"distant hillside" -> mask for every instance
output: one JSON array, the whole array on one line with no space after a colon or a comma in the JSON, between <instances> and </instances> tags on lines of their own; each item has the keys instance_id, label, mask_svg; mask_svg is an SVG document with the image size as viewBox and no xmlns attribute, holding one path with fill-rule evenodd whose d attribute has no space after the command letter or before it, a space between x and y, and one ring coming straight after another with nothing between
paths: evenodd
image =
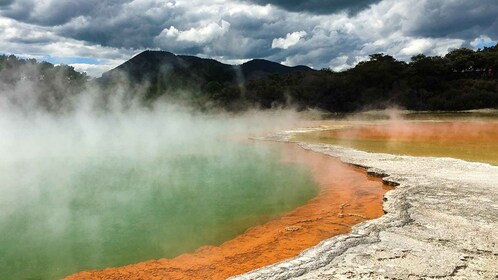
<instances>
[{"instance_id":1,"label":"distant hillside","mask_svg":"<svg viewBox=\"0 0 498 280\"><path fill-rule=\"evenodd\" d=\"M244 76L248 80L253 80L267 77L271 74L288 74L294 72L311 72L315 71L307 66L302 66L289 67L278 63L265 60L261 59L254 59L243 64L239 66Z\"/></svg>"},{"instance_id":2,"label":"distant hillside","mask_svg":"<svg viewBox=\"0 0 498 280\"><path fill-rule=\"evenodd\" d=\"M210 82L216 82L221 84L228 83L239 83L251 80L263 78L273 74L286 74L298 71L315 71L306 66L289 67L278 63L260 59L252 60L241 65L228 65L215 60L183 55L176 55L172 53L164 51L154 51L148 50L139 54L115 68L103 74L99 81L104 83L108 83L114 79L119 78L126 78L134 83L141 83L148 82L154 85L159 90L165 91L179 89L187 89L202 88Z\"/></svg>"},{"instance_id":3,"label":"distant hillside","mask_svg":"<svg viewBox=\"0 0 498 280\"><path fill-rule=\"evenodd\" d=\"M168 52L146 51L138 55L95 80L101 88L99 106L106 107L111 97L116 95L126 103L129 99L141 100L146 104L152 103L159 98L182 102L201 110L220 109L231 111L242 111L251 108L267 109L278 107L291 107L301 109L314 108L330 112L350 112L396 106L411 110L436 111L448 111L487 108L498 108L498 46L480 50L456 49L443 56L416 55L408 62L396 60L392 55L372 54L369 61L364 61L352 68L342 72L336 72L326 69L316 71L304 66L290 67L264 60L253 60L240 65L228 65L215 60L189 56L179 56ZM51 111L59 111L70 102L66 97L74 96L87 87L87 76L76 71L70 66L55 66L45 62L39 64L34 60L25 60L10 56L0 56L0 102L22 107L33 102ZM96 89L92 80L92 90Z\"/></svg>"},{"instance_id":4,"label":"distant hillside","mask_svg":"<svg viewBox=\"0 0 498 280\"><path fill-rule=\"evenodd\" d=\"M217 91L221 88L231 85L241 85L253 80L265 78L271 75L283 75L296 72L314 72L316 71L306 66L289 67L278 63L260 59L252 60L240 65L228 65L215 60L183 55L177 55L164 51L154 51L148 50L139 54L115 68L105 73L97 81L107 89L129 82L130 88L139 87L146 101L152 101L162 96L192 100L192 95L199 94L203 96Z\"/></svg>"},{"instance_id":5,"label":"distant hillside","mask_svg":"<svg viewBox=\"0 0 498 280\"><path fill-rule=\"evenodd\" d=\"M372 54L369 61L364 61L352 68L342 72L334 72L328 69L311 72L295 72L284 75L272 76L248 82L245 87L243 95L237 93L239 89L226 87L214 95L224 107L230 107L230 100L237 96L253 106L268 108L291 105L301 109L316 108L331 112L351 112L369 109L381 109L393 106L419 111L448 111L487 108L498 108L498 45L480 50L474 50L463 48L453 50L443 57L419 55L413 56L410 62L400 61L391 56L382 54Z\"/></svg>"},{"instance_id":6,"label":"distant hillside","mask_svg":"<svg viewBox=\"0 0 498 280\"><path fill-rule=\"evenodd\" d=\"M124 75L133 82L143 82L147 80L154 80L160 77L164 78L167 76L176 76L183 79L190 79L194 81L203 80L213 80L221 82L229 81L233 81L235 77L235 73L231 65L224 64L212 59L205 59L192 56L178 56L172 53L163 51L144 51L124 63L102 75L103 80L109 79L119 75Z\"/></svg>"}]
</instances>

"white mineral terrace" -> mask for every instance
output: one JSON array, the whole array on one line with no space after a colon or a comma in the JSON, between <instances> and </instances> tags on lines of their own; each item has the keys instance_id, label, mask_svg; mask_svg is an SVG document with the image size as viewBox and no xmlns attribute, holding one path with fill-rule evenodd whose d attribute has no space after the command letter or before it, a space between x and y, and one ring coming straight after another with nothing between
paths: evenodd
<instances>
[{"instance_id":1,"label":"white mineral terrace","mask_svg":"<svg viewBox=\"0 0 498 280\"><path fill-rule=\"evenodd\" d=\"M364 152L339 146L298 143L303 148L335 157L347 163L364 167L373 175L382 176L385 182L399 186L386 194L383 206L386 214L380 218L362 223L354 227L351 233L331 238L301 253L298 257L235 277L233 279L419 279L498 279L498 167L482 163L474 163L450 158L416 157ZM272 140L287 141L294 132L290 131L273 136Z\"/></svg>"}]
</instances>

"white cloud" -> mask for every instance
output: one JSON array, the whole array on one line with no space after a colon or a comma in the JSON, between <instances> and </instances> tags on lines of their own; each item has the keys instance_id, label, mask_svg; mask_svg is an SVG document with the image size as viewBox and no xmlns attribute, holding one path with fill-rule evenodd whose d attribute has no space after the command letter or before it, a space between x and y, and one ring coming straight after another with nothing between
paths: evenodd
<instances>
[{"instance_id":1,"label":"white cloud","mask_svg":"<svg viewBox=\"0 0 498 280\"><path fill-rule=\"evenodd\" d=\"M439 1L423 0L382 0L357 13L340 12L331 14L302 13L298 11L290 12L275 5L257 5L250 1L224 0L203 1L199 0L144 0L124 1L118 0L58 1L17 0L11 9L0 10L0 52L39 56L50 55L54 57L86 57L97 59L105 65L110 65L117 61L122 61L147 48L167 50L176 53L218 58L224 61L244 61L251 58L264 58L276 61L283 61L289 65L304 64L317 68L330 67L336 70L354 66L360 60L368 59L368 55L381 52L406 60L418 53L429 55L443 55L452 49L471 44L475 49L497 39L498 21L495 16L498 8L495 0L468 1L458 0L443 0ZM104 67L78 65L78 67L96 73ZM323 3L325 7L334 3Z\"/></svg>"},{"instance_id":2,"label":"white cloud","mask_svg":"<svg viewBox=\"0 0 498 280\"><path fill-rule=\"evenodd\" d=\"M79 63L69 64L69 65L74 67L77 71L84 72L91 77L100 77L102 73L116 67L124 61L117 61L113 62L104 64L87 64Z\"/></svg>"},{"instance_id":3,"label":"white cloud","mask_svg":"<svg viewBox=\"0 0 498 280\"><path fill-rule=\"evenodd\" d=\"M404 55L411 56L427 52L429 49L433 47L433 43L428 39L414 39L409 42L406 47L403 48L400 52L400 53Z\"/></svg>"},{"instance_id":4,"label":"white cloud","mask_svg":"<svg viewBox=\"0 0 498 280\"><path fill-rule=\"evenodd\" d=\"M222 20L220 24L213 22L206 25L201 26L197 28L191 28L184 31L180 31L173 26L164 30L155 38L159 41L163 39L175 39L176 41L183 42L202 44L208 43L224 35L229 31L230 27L230 23L224 20Z\"/></svg>"},{"instance_id":5,"label":"white cloud","mask_svg":"<svg viewBox=\"0 0 498 280\"><path fill-rule=\"evenodd\" d=\"M348 56L344 55L343 55L335 58L330 61L330 65L333 67L329 67L334 71L341 71L347 69L351 67L347 62L349 58Z\"/></svg>"},{"instance_id":6,"label":"white cloud","mask_svg":"<svg viewBox=\"0 0 498 280\"><path fill-rule=\"evenodd\" d=\"M307 32L303 31L298 31L300 32L287 33L286 38L275 38L272 42L272 48L288 49L288 48L297 44L300 40L302 38L307 35Z\"/></svg>"},{"instance_id":7,"label":"white cloud","mask_svg":"<svg viewBox=\"0 0 498 280\"><path fill-rule=\"evenodd\" d=\"M167 38L177 38L179 34L179 30L173 26L169 27L171 28L165 29L163 30L159 36L163 36Z\"/></svg>"},{"instance_id":8,"label":"white cloud","mask_svg":"<svg viewBox=\"0 0 498 280\"><path fill-rule=\"evenodd\" d=\"M470 45L476 49L480 49L480 48L493 46L497 44L497 42L491 39L489 36L481 35L470 42Z\"/></svg>"},{"instance_id":9,"label":"white cloud","mask_svg":"<svg viewBox=\"0 0 498 280\"><path fill-rule=\"evenodd\" d=\"M335 70L343 70L355 66L360 60L368 60L369 54L384 53L402 60L409 60L411 56L421 53L428 55L444 55L452 49L462 47L466 42L464 38L438 37L423 36L413 32L423 19L425 11L429 7L437 9L443 14L444 10L439 9L439 4L424 0L414 3L410 0L384 0L357 14L353 15L342 13L320 16L314 18L316 22L311 26L307 25L308 19L294 25L311 30L305 41L299 42L299 48L291 48L281 51L283 57L275 56L279 60L291 65L300 64L307 64L318 68L329 67Z\"/></svg>"},{"instance_id":10,"label":"white cloud","mask_svg":"<svg viewBox=\"0 0 498 280\"><path fill-rule=\"evenodd\" d=\"M265 18L272 17L272 12L276 11L271 7L273 6L269 5L263 6L249 5L241 3L240 4L234 3L236 4L227 5L227 14L230 16L236 16L243 15L252 18L264 20Z\"/></svg>"},{"instance_id":11,"label":"white cloud","mask_svg":"<svg viewBox=\"0 0 498 280\"><path fill-rule=\"evenodd\" d=\"M240 65L249 61L251 60L249 59L228 59L222 56L218 57L217 56L213 57L208 57L214 59L223 63L233 65Z\"/></svg>"},{"instance_id":12,"label":"white cloud","mask_svg":"<svg viewBox=\"0 0 498 280\"><path fill-rule=\"evenodd\" d=\"M98 60L100 64L86 64L82 63L78 64L70 64L77 69L86 72L90 75L95 77L100 76L102 72L106 71L116 66L132 56L134 52L129 50L102 46L97 44L92 44L83 41L63 37L52 32L48 28L19 22L14 20L2 18L0 16L0 53L4 53L13 54L20 57L32 57L41 60L48 55L59 58L66 58L83 57L92 58Z\"/></svg>"}]
</instances>

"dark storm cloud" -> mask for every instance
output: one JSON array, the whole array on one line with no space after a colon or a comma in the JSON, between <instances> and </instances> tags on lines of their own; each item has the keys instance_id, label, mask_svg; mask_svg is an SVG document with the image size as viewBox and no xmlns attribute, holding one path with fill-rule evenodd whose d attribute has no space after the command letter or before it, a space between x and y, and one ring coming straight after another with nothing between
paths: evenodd
<instances>
[{"instance_id":1,"label":"dark storm cloud","mask_svg":"<svg viewBox=\"0 0 498 280\"><path fill-rule=\"evenodd\" d=\"M492 42L498 40L498 0L480 0L476 1L460 0L317 0L306 1L290 0L219 0L214 1L192 0L43 0L0 0L0 50L6 52L43 53L56 51L72 57L85 57L89 54L101 58L110 54L117 61L146 48L165 50L180 54L201 55L231 62L254 58L264 58L292 65L305 64L315 68L330 67L337 69L353 66L357 62L368 58L369 54L380 52L387 53L401 59L409 59L413 54L444 55L448 50L464 46L476 46L478 38Z\"/></svg>"},{"instance_id":2,"label":"dark storm cloud","mask_svg":"<svg viewBox=\"0 0 498 280\"><path fill-rule=\"evenodd\" d=\"M163 30L172 26L183 28L191 28L196 26L200 22L210 17L204 18L204 13L194 13L188 10L192 7L176 7L173 2L159 1L134 1L129 3L121 3L120 5L106 6L98 9L94 12L80 17L73 18L73 20L61 26L57 27L57 32L64 36L112 47L121 48L130 48L134 49L155 48L154 39ZM177 51L180 49L176 48L170 51ZM190 51L196 47L189 47Z\"/></svg>"},{"instance_id":3,"label":"dark storm cloud","mask_svg":"<svg viewBox=\"0 0 498 280\"><path fill-rule=\"evenodd\" d=\"M4 16L24 22L45 26L51 26L60 25L65 23L76 17L84 15L93 15L102 13L114 9L127 2L128 1L110 0L105 1L93 0L88 0L84 1L76 0L54 1L19 0L14 0L7 8L3 9L2 14Z\"/></svg>"},{"instance_id":4,"label":"dark storm cloud","mask_svg":"<svg viewBox=\"0 0 498 280\"><path fill-rule=\"evenodd\" d=\"M192 1L188 4L176 5L175 1L171 1L171 6L164 5L167 1L72 0L58 1L17 0L0 12L4 16L23 22L43 26L53 26L55 32L61 36L111 47L139 49L159 47L153 39L165 29L173 26L180 30L200 27L202 21L212 18L213 14L197 9L205 7L217 6L208 2ZM422 37L457 37L468 41L484 33L495 38L498 34L497 23L498 6L495 0L468 1L464 0L430 1L425 0L415 1L385 1L384 2L402 3L409 9L413 9L412 13L403 17L395 14L385 15L382 30L371 27L373 32L381 32L386 37L400 29L405 29L406 35ZM293 21L291 15L273 9L271 14L266 18L256 18L249 13L221 14L217 20L223 19L230 23L230 31L227 35L234 36L238 39L265 40L270 47L273 39L297 31L306 31L309 35L320 21L304 17L302 22ZM330 14L342 11L357 12L368 8L381 0L333 0L329 1L317 0L306 1L300 0L244 0L238 3L254 3L260 5L271 4L289 11L300 12L304 11L324 17ZM173 51L184 51L201 50L202 46L188 46L171 41L166 44ZM239 52L250 55L257 51L259 56L265 54L260 50L247 50ZM276 52L267 47L266 55ZM265 45L260 42L256 44L246 44L260 47ZM0 0L6 3L13 0Z\"/></svg>"},{"instance_id":5,"label":"dark storm cloud","mask_svg":"<svg viewBox=\"0 0 498 280\"><path fill-rule=\"evenodd\" d=\"M483 34L494 37L498 37L498 2L495 0L480 0L476 1L458 0L451 0L447 1L425 1L420 12L413 15L414 17L412 25L409 30L408 34L420 36L436 38L441 37L453 37L464 38L468 40Z\"/></svg>"},{"instance_id":6,"label":"dark storm cloud","mask_svg":"<svg viewBox=\"0 0 498 280\"><path fill-rule=\"evenodd\" d=\"M380 2L382 0L331 0L327 1L321 0L247 0L247 1L261 5L271 4L282 8L289 11L296 12L308 12L316 14L330 14L338 12L345 11L352 13L357 13L357 12L367 8L372 4Z\"/></svg>"},{"instance_id":7,"label":"dark storm cloud","mask_svg":"<svg viewBox=\"0 0 498 280\"><path fill-rule=\"evenodd\" d=\"M92 19L92 23L86 26L68 26L59 28L58 33L63 36L70 37L76 39L99 44L105 46L121 48L120 47L137 49L153 47L153 38L163 30L164 26L156 24L147 20L130 19L129 21L118 21L110 23L101 18Z\"/></svg>"},{"instance_id":8,"label":"dark storm cloud","mask_svg":"<svg viewBox=\"0 0 498 280\"><path fill-rule=\"evenodd\" d=\"M12 3L13 3L14 0L0 0L0 9L3 7L10 5Z\"/></svg>"}]
</instances>

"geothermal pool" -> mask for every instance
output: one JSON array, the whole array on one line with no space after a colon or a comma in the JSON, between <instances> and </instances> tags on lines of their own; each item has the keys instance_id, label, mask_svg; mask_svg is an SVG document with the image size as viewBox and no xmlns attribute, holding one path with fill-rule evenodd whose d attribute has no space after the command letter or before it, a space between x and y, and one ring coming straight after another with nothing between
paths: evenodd
<instances>
[{"instance_id":1,"label":"geothermal pool","mask_svg":"<svg viewBox=\"0 0 498 280\"><path fill-rule=\"evenodd\" d=\"M273 132L290 123L268 122L273 116L235 118L200 116L173 110L157 111L137 110L130 113L96 114L81 113L62 117L39 115L35 118L9 114L0 115L0 229L0 268L2 279L57 279L81 271L136 264L122 268L78 274L91 277L118 276L125 272L143 276L171 271L179 272L170 278L193 277L231 276L295 256L305 249L335 235L348 232L353 225L382 215L381 197L391 188L382 185L380 180L367 177L366 172L344 165L329 157L304 151L296 146L244 140L255 128ZM315 122L312 126L321 126L321 130L297 135L294 140L337 144L368 151L431 156L445 156L498 164L498 123L495 118L463 119L418 118L409 120L366 121L350 120Z\"/></svg>"},{"instance_id":2,"label":"geothermal pool","mask_svg":"<svg viewBox=\"0 0 498 280\"><path fill-rule=\"evenodd\" d=\"M323 143L349 147L368 152L418 156L448 157L471 161L488 163L494 165L498 165L498 117L494 116L463 118L448 117L432 115L430 119L424 118L424 115L419 115L417 120L410 119L387 121L364 122L360 121L352 122L328 122L330 129L326 129L327 125L322 124L322 130L296 135L292 140L314 143Z\"/></svg>"},{"instance_id":3,"label":"geothermal pool","mask_svg":"<svg viewBox=\"0 0 498 280\"><path fill-rule=\"evenodd\" d=\"M236 121L212 119L180 113L165 113L135 112L129 116L106 115L94 117L76 115L62 118L49 116L39 116L35 119L12 116L0 118L0 229L0 279L57 279L82 270L119 266L151 259L174 257L182 253L191 252L204 245L217 245L242 233L248 228L268 221L305 203L319 192L307 165L282 162L282 153L279 149L261 142L230 140L231 134L252 127L250 121Z\"/></svg>"},{"instance_id":4,"label":"geothermal pool","mask_svg":"<svg viewBox=\"0 0 498 280\"><path fill-rule=\"evenodd\" d=\"M383 216L382 201L384 193L393 188L383 184L380 178L369 177L364 170L353 168L329 156L305 150L294 144L270 144L266 145L277 146L282 153L283 161L288 164L297 164L306 166L319 188L318 195L303 205L268 222L249 229L240 235L218 246L203 246L194 253L182 255L172 259L153 260L125 266L97 271L85 271L72 275L66 279L119 279L124 278L149 279L157 276L161 279L223 279L285 260L292 257L330 237L349 232L353 226L361 222Z\"/></svg>"},{"instance_id":5,"label":"geothermal pool","mask_svg":"<svg viewBox=\"0 0 498 280\"><path fill-rule=\"evenodd\" d=\"M55 279L82 270L118 266L155 258L174 257L182 253L191 252L205 244L217 245L240 234L249 227L266 222L280 214L303 204L317 193L317 189L305 166L281 163L278 150L254 144L241 145L225 143L225 148L230 149L233 158L225 158L216 151L210 154L163 154L169 161L164 161L162 157L134 162L133 158L120 157L74 162L70 159L45 159L35 162L18 161L9 168L4 166L0 176L2 187L16 190L2 196L2 208L0 246L2 279Z\"/></svg>"}]
</instances>

